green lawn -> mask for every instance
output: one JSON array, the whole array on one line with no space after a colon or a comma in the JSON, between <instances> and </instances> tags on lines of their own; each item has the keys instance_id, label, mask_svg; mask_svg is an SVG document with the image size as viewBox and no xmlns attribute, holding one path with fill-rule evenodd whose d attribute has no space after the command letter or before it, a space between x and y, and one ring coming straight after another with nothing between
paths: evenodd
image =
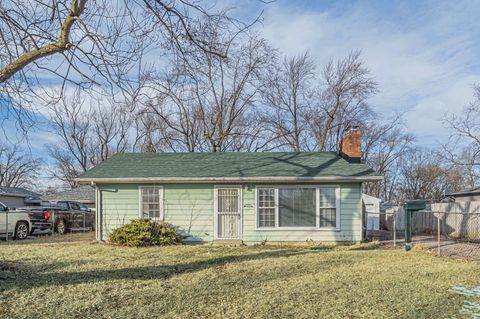
<instances>
[{"instance_id":1,"label":"green lawn","mask_svg":"<svg viewBox=\"0 0 480 319\"><path fill-rule=\"evenodd\" d=\"M187 246L134 249L82 242L59 244L0 244L0 318L258 318L452 318L462 318L461 310L466 301L478 302L474 296L470 298L451 292L451 287L458 285L472 287L480 285L480 264L436 257L419 250L406 253L401 250L370 249L369 245L356 245L344 247L323 246L285 247L266 246L250 247Z\"/></svg>"}]
</instances>

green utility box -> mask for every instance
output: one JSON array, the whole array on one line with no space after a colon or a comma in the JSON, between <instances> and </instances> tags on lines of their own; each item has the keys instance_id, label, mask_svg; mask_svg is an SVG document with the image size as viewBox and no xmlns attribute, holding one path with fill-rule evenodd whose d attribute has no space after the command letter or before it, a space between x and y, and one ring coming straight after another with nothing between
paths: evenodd
<instances>
[{"instance_id":1,"label":"green utility box","mask_svg":"<svg viewBox=\"0 0 480 319\"><path fill-rule=\"evenodd\" d=\"M412 216L413 212L425 209L426 207L426 201L424 200L408 200L404 202L405 220L405 250L408 251L411 249L412 229Z\"/></svg>"}]
</instances>

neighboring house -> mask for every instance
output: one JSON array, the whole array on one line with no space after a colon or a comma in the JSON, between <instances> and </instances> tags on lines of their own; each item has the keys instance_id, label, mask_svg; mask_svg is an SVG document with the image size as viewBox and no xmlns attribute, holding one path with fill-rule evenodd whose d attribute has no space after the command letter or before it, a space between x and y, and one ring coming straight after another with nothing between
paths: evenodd
<instances>
[{"instance_id":1,"label":"neighboring house","mask_svg":"<svg viewBox=\"0 0 480 319\"><path fill-rule=\"evenodd\" d=\"M362 194L362 200L365 207L365 211L367 216L367 230L379 230L380 228L380 207L381 199L366 194Z\"/></svg>"},{"instance_id":2,"label":"neighboring house","mask_svg":"<svg viewBox=\"0 0 480 319\"><path fill-rule=\"evenodd\" d=\"M367 164L360 163L361 154L359 132L351 129L341 143L341 155L332 152L206 153L119 153L81 175L77 180L82 183L95 183L97 191L97 239L107 239L113 229L137 218L149 218L166 221L178 227L188 236L187 241L224 241L253 243L258 242L311 241L357 242L362 240L362 214L361 191L363 182L382 180Z\"/></svg>"},{"instance_id":3,"label":"neighboring house","mask_svg":"<svg viewBox=\"0 0 480 319\"><path fill-rule=\"evenodd\" d=\"M79 202L84 204L90 208L95 208L95 188L89 185L81 185L81 186L71 189L45 195L42 196L42 199L48 201L74 201Z\"/></svg>"},{"instance_id":4,"label":"neighboring house","mask_svg":"<svg viewBox=\"0 0 480 319\"><path fill-rule=\"evenodd\" d=\"M457 192L451 193L448 195L446 197L456 202L457 202L480 201L480 186L464 190Z\"/></svg>"},{"instance_id":5,"label":"neighboring house","mask_svg":"<svg viewBox=\"0 0 480 319\"><path fill-rule=\"evenodd\" d=\"M37 206L41 204L40 194L18 187L12 187L0 186L0 201L5 205L10 208L15 208L29 206Z\"/></svg>"}]
</instances>

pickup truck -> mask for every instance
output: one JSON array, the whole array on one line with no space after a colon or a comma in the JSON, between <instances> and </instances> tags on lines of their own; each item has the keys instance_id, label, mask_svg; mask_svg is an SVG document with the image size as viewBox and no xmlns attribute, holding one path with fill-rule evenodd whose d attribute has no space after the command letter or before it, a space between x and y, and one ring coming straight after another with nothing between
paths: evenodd
<instances>
[{"instance_id":1,"label":"pickup truck","mask_svg":"<svg viewBox=\"0 0 480 319\"><path fill-rule=\"evenodd\" d=\"M0 202L0 234L8 236L12 234L14 238L22 240L27 238L31 233L32 225L28 214L24 212L14 210L10 210L7 206Z\"/></svg>"},{"instance_id":2,"label":"pickup truck","mask_svg":"<svg viewBox=\"0 0 480 319\"><path fill-rule=\"evenodd\" d=\"M68 230L72 231L77 230L93 230L95 226L95 215L90 209L83 204L72 201L59 201L50 203L47 206L35 208L31 208L27 212L32 222L32 234L35 229L44 230L51 230L64 235Z\"/></svg>"}]
</instances>

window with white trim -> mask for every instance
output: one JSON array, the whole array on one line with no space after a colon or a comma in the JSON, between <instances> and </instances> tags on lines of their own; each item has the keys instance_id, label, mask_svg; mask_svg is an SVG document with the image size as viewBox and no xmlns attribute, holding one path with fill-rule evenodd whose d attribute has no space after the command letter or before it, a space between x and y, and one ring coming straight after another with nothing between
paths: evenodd
<instances>
[{"instance_id":1,"label":"window with white trim","mask_svg":"<svg viewBox=\"0 0 480 319\"><path fill-rule=\"evenodd\" d=\"M320 228L325 227L332 227L332 228L336 227L337 205L336 188L330 187L323 187L319 189L319 217Z\"/></svg>"},{"instance_id":2,"label":"window with white trim","mask_svg":"<svg viewBox=\"0 0 480 319\"><path fill-rule=\"evenodd\" d=\"M275 189L271 188L264 188L262 189L258 189L258 227L276 227L276 214L275 209L276 211L275 198Z\"/></svg>"},{"instance_id":3,"label":"window with white trim","mask_svg":"<svg viewBox=\"0 0 480 319\"><path fill-rule=\"evenodd\" d=\"M326 186L296 187L286 186L284 187L263 187L257 188L257 224L258 228L288 228L335 229L339 229L339 204L340 188L336 186Z\"/></svg>"},{"instance_id":4,"label":"window with white trim","mask_svg":"<svg viewBox=\"0 0 480 319\"><path fill-rule=\"evenodd\" d=\"M139 186L140 198L140 213L142 218L159 219L163 219L163 200L162 196L163 192L163 188L160 186Z\"/></svg>"}]
</instances>

